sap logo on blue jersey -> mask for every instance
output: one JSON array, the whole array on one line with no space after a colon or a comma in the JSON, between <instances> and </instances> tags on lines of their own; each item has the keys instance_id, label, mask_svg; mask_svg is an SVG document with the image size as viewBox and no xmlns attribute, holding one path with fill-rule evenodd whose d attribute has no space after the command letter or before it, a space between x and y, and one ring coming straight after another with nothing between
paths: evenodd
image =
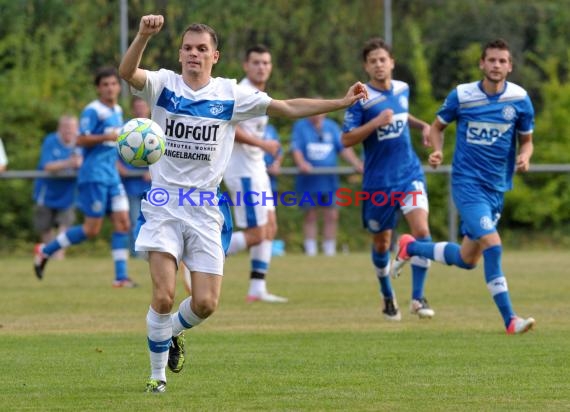
<instances>
[{"instance_id":1,"label":"sap logo on blue jersey","mask_svg":"<svg viewBox=\"0 0 570 412\"><path fill-rule=\"evenodd\" d=\"M389 139L398 138L402 133L407 125L408 113L401 113L399 114L393 115L393 119L391 123L385 126L377 128L377 137L379 141Z\"/></svg>"},{"instance_id":2,"label":"sap logo on blue jersey","mask_svg":"<svg viewBox=\"0 0 570 412\"><path fill-rule=\"evenodd\" d=\"M467 129L467 142L469 143L483 145L492 145L510 129L512 125L508 123L471 122L468 122Z\"/></svg>"}]
</instances>

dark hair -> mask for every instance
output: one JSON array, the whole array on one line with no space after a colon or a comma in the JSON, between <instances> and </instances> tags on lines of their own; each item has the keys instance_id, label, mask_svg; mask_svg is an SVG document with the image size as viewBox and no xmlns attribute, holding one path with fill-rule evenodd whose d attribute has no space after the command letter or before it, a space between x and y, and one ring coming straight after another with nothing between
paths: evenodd
<instances>
[{"instance_id":1,"label":"dark hair","mask_svg":"<svg viewBox=\"0 0 570 412\"><path fill-rule=\"evenodd\" d=\"M391 59L392 57L393 59L392 50L389 44L385 42L382 38L376 37L370 39L366 41L362 50L362 60L365 62L369 53L373 51L379 49L383 49L387 51Z\"/></svg>"},{"instance_id":2,"label":"dark hair","mask_svg":"<svg viewBox=\"0 0 570 412\"><path fill-rule=\"evenodd\" d=\"M264 54L265 53L270 53L270 51L268 47L262 44L258 44L248 48L245 53L244 60L247 61L252 53Z\"/></svg>"},{"instance_id":3,"label":"dark hair","mask_svg":"<svg viewBox=\"0 0 570 412\"><path fill-rule=\"evenodd\" d=\"M99 86L103 78L111 77L115 77L120 83L120 78L118 72L118 70L114 67L104 67L98 69L95 75L94 82L95 86Z\"/></svg>"},{"instance_id":4,"label":"dark hair","mask_svg":"<svg viewBox=\"0 0 570 412\"><path fill-rule=\"evenodd\" d=\"M510 48L507 42L503 39L502 40L501 38L490 41L484 45L481 56L481 60L484 60L486 56L486 53L488 49L494 49L505 50L509 52L509 58L510 56Z\"/></svg>"},{"instance_id":5,"label":"dark hair","mask_svg":"<svg viewBox=\"0 0 570 412\"><path fill-rule=\"evenodd\" d=\"M187 32L202 33L208 33L210 36L215 49L218 49L219 39L217 34L215 30L211 27L205 24L201 23L192 23L186 28L181 37L180 48L182 46L183 39Z\"/></svg>"}]
</instances>

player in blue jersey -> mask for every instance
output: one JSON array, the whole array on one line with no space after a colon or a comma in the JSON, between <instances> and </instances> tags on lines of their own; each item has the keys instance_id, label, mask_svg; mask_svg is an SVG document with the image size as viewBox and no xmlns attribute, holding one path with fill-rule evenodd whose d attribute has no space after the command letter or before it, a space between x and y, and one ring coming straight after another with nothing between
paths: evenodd
<instances>
[{"instance_id":1,"label":"player in blue jersey","mask_svg":"<svg viewBox=\"0 0 570 412\"><path fill-rule=\"evenodd\" d=\"M300 201L299 205L304 212L303 230L305 255L315 256L318 250L317 241L317 229L318 211L322 210L323 228L322 250L325 256L334 256L336 252L336 242L339 213L336 201L336 193L340 185L339 175L333 174L309 174L321 167L338 167L338 154L351 164L357 172L362 173L363 169L362 161L355 154L353 148L345 148L341 142L341 129L335 121L322 114L296 121L293 125L291 143L291 150L294 161L301 173L296 176L295 183L295 188Z\"/></svg>"},{"instance_id":2,"label":"player in blue jersey","mask_svg":"<svg viewBox=\"0 0 570 412\"><path fill-rule=\"evenodd\" d=\"M35 229L40 235L42 243L48 243L54 239L54 228L59 234L64 232L75 222L76 178L71 176L70 178L36 179L34 186L33 198L35 202L33 223ZM38 166L38 170L53 172L75 171L81 166L83 158L80 149L76 147L76 143L79 130L77 117L72 115L63 115L59 118L57 131L47 135L42 144ZM55 257L64 258L63 249L57 253Z\"/></svg>"},{"instance_id":3,"label":"player in blue jersey","mask_svg":"<svg viewBox=\"0 0 570 412\"><path fill-rule=\"evenodd\" d=\"M180 74L164 69L152 71L138 67L150 39L162 29L165 17L158 15L146 15L141 18L138 31L121 62L119 70L123 78L128 81L134 94L141 96L150 104L152 117L164 130L167 150L161 160L150 166L153 190L160 190L162 200L167 197L167 204L156 204L151 196L143 199L141 208L144 221L136 240L136 250L147 253L152 281L152 299L147 315L147 340L150 356L151 374L146 386L146 392L159 393L166 391L166 365L174 372L180 372L184 363L184 346L183 331L198 326L216 310L221 290L224 261L231 233L231 216L228 203L209 198L213 201L200 204L201 195L215 193L218 189L232 152L237 124L245 120L266 115L291 118L304 117L345 108L368 94L359 81L350 87L344 97L337 99L303 99L273 100L266 93L236 84L236 80L212 76L212 69L220 57L217 33L209 26L199 23L190 24L182 35L178 56L181 70ZM182 261L191 271L192 289L191 296L183 300L175 313L171 314L175 291L176 271ZM180 192L185 193L184 199L198 202L195 206L187 201L181 202Z\"/></svg>"},{"instance_id":4,"label":"player in blue jersey","mask_svg":"<svg viewBox=\"0 0 570 412\"><path fill-rule=\"evenodd\" d=\"M117 70L113 68L102 68L96 73L95 82L98 98L87 105L80 116L80 133L77 144L84 148L84 160L78 174L78 202L85 219L83 224L72 227L44 246L38 247L35 254L34 265L36 276L41 279L48 259L59 250L94 237L100 232L104 216L109 213L114 227L111 244L115 270L114 287L133 287L137 285L128 277L127 269L129 225L128 202L116 165L118 157L116 146L116 139L123 122L122 108L117 104L121 86Z\"/></svg>"},{"instance_id":5,"label":"player in blue jersey","mask_svg":"<svg viewBox=\"0 0 570 412\"><path fill-rule=\"evenodd\" d=\"M521 87L505 80L512 69L512 61L509 46L504 40L498 39L490 42L484 46L479 66L483 73L483 80L459 85L448 95L432 125L430 136L434 151L429 155L429 163L435 168L443 162L443 131L452 120L457 122L456 143L452 166L452 195L461 218L462 244L444 242L434 243L418 242L411 235L403 235L399 241L399 250L393 266L393 275L397 276L402 266L410 258L419 256L466 269L473 269L483 255L485 282L502 316L507 334L521 334L532 328L535 322L533 318L519 318L514 312L501 262L502 252L501 239L496 227L503 207L504 193L512 188L512 178L515 170L523 172L528 170L533 148L532 136L534 123L534 110L527 92Z\"/></svg>"},{"instance_id":6,"label":"player in blue jersey","mask_svg":"<svg viewBox=\"0 0 570 412\"><path fill-rule=\"evenodd\" d=\"M347 147L362 143L365 157L363 189L370 197L363 202L362 215L364 227L372 234L372 258L384 303L383 313L388 320L401 320L401 315L390 280L390 249L392 233L397 224L400 209L417 240L425 243L431 240L428 224L428 203L423 169L411 143L409 127L421 130L425 144L429 134L429 125L408 113L409 87L406 83L391 79L395 63L390 46L379 38L372 38L365 43L362 53L364 69L369 76L368 89L369 99L353 106L346 112L343 129L342 142ZM412 265L412 296L410 312L422 318L432 318L435 312L429 306L424 294L424 286L430 261L424 258L414 258Z\"/></svg>"}]
</instances>

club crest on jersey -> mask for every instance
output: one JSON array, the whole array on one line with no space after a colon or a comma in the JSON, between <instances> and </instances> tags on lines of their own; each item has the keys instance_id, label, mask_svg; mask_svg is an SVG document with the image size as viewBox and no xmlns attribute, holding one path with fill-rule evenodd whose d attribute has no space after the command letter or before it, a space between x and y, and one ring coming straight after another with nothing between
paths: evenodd
<instances>
[{"instance_id":1,"label":"club crest on jersey","mask_svg":"<svg viewBox=\"0 0 570 412\"><path fill-rule=\"evenodd\" d=\"M408 101L407 97L402 95L401 97L400 95L399 102L400 106L405 110L409 109L408 108Z\"/></svg>"},{"instance_id":2,"label":"club crest on jersey","mask_svg":"<svg viewBox=\"0 0 570 412\"><path fill-rule=\"evenodd\" d=\"M505 120L510 121L515 117L516 113L516 111L514 107L510 105L506 105L508 106L503 107L502 111L502 115Z\"/></svg>"},{"instance_id":3,"label":"club crest on jersey","mask_svg":"<svg viewBox=\"0 0 570 412\"><path fill-rule=\"evenodd\" d=\"M487 145L492 145L510 129L511 125L510 123L500 123L478 122L468 122L467 129L467 142L472 144Z\"/></svg>"},{"instance_id":4,"label":"club crest on jersey","mask_svg":"<svg viewBox=\"0 0 570 412\"><path fill-rule=\"evenodd\" d=\"M210 104L209 109L211 114L215 116L216 116L223 112L224 108L223 104L219 103L213 103L215 104Z\"/></svg>"},{"instance_id":5,"label":"club crest on jersey","mask_svg":"<svg viewBox=\"0 0 570 412\"><path fill-rule=\"evenodd\" d=\"M401 135L405 128L407 124L408 116L407 112L395 114L391 123L387 125L377 128L377 137L379 141L390 139L397 138Z\"/></svg>"}]
</instances>

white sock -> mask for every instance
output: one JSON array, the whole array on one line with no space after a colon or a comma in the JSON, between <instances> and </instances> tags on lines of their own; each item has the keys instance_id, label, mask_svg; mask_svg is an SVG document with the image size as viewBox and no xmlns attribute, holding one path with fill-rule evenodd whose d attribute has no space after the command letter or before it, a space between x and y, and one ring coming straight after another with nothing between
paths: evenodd
<instances>
[{"instance_id":1,"label":"white sock","mask_svg":"<svg viewBox=\"0 0 570 412\"><path fill-rule=\"evenodd\" d=\"M251 271L260 274L266 275L268 271L271 260L272 252L272 241L268 240L263 240L261 243L250 248ZM252 278L250 280L249 295L258 295L267 293L266 279Z\"/></svg>"},{"instance_id":2,"label":"white sock","mask_svg":"<svg viewBox=\"0 0 570 412\"><path fill-rule=\"evenodd\" d=\"M227 254L229 255L237 253L246 249L247 245L245 237L243 231L233 232L232 234L229 247L228 248Z\"/></svg>"},{"instance_id":3,"label":"white sock","mask_svg":"<svg viewBox=\"0 0 570 412\"><path fill-rule=\"evenodd\" d=\"M182 331L196 326L203 322L204 319L200 318L192 311L191 306L191 302L192 298L188 297L181 302L177 312L171 315L172 332L172 336L178 336Z\"/></svg>"},{"instance_id":4,"label":"white sock","mask_svg":"<svg viewBox=\"0 0 570 412\"><path fill-rule=\"evenodd\" d=\"M322 244L323 252L325 256L335 256L336 254L336 242L335 238L330 240L324 240Z\"/></svg>"},{"instance_id":5,"label":"white sock","mask_svg":"<svg viewBox=\"0 0 570 412\"><path fill-rule=\"evenodd\" d=\"M169 348L172 335L171 314L159 314L150 307L146 319L147 323L147 336L150 355L151 373L151 378L166 382L166 373L165 371L168 360Z\"/></svg>"},{"instance_id":6,"label":"white sock","mask_svg":"<svg viewBox=\"0 0 570 412\"><path fill-rule=\"evenodd\" d=\"M264 279L250 279L250 284L248 294L250 296L259 296L267 293L266 280Z\"/></svg>"},{"instance_id":7,"label":"white sock","mask_svg":"<svg viewBox=\"0 0 570 412\"><path fill-rule=\"evenodd\" d=\"M314 239L306 239L304 240L304 244L305 254L308 256L316 256L318 251L317 248L317 241Z\"/></svg>"}]
</instances>

